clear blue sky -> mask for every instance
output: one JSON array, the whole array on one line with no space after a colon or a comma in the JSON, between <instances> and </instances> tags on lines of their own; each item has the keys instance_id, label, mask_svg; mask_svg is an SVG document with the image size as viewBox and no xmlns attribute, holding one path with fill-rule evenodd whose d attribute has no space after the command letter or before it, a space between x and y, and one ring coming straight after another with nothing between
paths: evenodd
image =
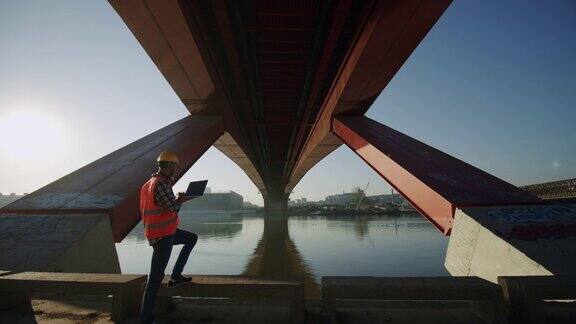
<instances>
[{"instance_id":1,"label":"clear blue sky","mask_svg":"<svg viewBox=\"0 0 576 324\"><path fill-rule=\"evenodd\" d=\"M369 111L370 117L429 144L516 185L520 185L576 177L576 1L478 1L456 0L416 50ZM0 192L29 192L186 115L187 111L131 33L107 2L103 1L0 1L0 166ZM389 186L346 147L341 147L310 171L294 190L293 198L304 196L316 200L370 181L370 194L389 192ZM190 179L209 178L211 187L217 190L232 189L261 205L261 199L255 187L240 169L217 150L211 149L176 186L180 188Z\"/></svg>"}]
</instances>

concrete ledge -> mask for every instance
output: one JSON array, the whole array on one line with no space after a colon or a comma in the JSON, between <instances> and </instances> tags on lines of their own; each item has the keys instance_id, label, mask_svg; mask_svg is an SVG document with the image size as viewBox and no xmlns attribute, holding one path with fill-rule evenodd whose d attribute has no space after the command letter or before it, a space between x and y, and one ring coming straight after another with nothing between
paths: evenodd
<instances>
[{"instance_id":1,"label":"concrete ledge","mask_svg":"<svg viewBox=\"0 0 576 324\"><path fill-rule=\"evenodd\" d=\"M165 277L159 290L158 296L160 297L159 304L161 308L166 308L165 305L169 303L169 297L173 296L190 297L219 297L253 299L284 299L291 303L291 321L297 323L303 323L305 319L304 286L302 278L271 278L255 276L224 276L192 275L193 279L191 283L183 284L175 288L168 288L167 284L170 276Z\"/></svg>"},{"instance_id":2,"label":"concrete ledge","mask_svg":"<svg viewBox=\"0 0 576 324\"><path fill-rule=\"evenodd\" d=\"M476 277L322 277L322 308L324 316L333 323L337 323L337 308L342 306L341 301L346 300L378 300L387 301L391 300L404 301L470 301L473 310L477 315L490 321L499 322L505 322L507 317L503 302L501 288L497 285Z\"/></svg>"},{"instance_id":3,"label":"concrete ledge","mask_svg":"<svg viewBox=\"0 0 576 324\"><path fill-rule=\"evenodd\" d=\"M143 285L146 280L147 276L143 275L102 274L70 273L29 272L24 272L0 276L0 294L4 297L11 295L15 296L18 302L25 302L29 304L32 296L37 293L50 293L80 295L113 295L112 316L113 321L120 321L129 317L137 317L139 313L143 291ZM10 307L14 305L10 298L3 298L0 308ZM10 305L4 304L5 300Z\"/></svg>"}]
</instances>

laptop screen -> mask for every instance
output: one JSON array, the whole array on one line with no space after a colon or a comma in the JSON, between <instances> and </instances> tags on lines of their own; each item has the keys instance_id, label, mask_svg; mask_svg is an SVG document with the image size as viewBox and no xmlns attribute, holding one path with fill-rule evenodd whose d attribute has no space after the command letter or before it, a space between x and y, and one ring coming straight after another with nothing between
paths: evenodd
<instances>
[{"instance_id":1,"label":"laptop screen","mask_svg":"<svg viewBox=\"0 0 576 324\"><path fill-rule=\"evenodd\" d=\"M202 181L198 181L190 182L187 189L186 194L188 196L202 196L205 190L208 180L200 180Z\"/></svg>"}]
</instances>

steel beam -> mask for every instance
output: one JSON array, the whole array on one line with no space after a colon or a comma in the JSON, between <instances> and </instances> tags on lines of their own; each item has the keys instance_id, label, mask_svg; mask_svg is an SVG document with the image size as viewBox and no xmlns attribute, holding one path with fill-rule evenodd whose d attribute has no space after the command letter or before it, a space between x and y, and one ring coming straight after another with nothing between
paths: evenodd
<instances>
[{"instance_id":1,"label":"steel beam","mask_svg":"<svg viewBox=\"0 0 576 324\"><path fill-rule=\"evenodd\" d=\"M332 131L348 146L384 178L445 235L449 235L456 208L469 207L526 204L541 203L540 199L523 190L449 155L366 117L338 116L332 121Z\"/></svg>"},{"instance_id":2,"label":"steel beam","mask_svg":"<svg viewBox=\"0 0 576 324\"><path fill-rule=\"evenodd\" d=\"M156 158L161 151L170 150L177 153L181 162L177 167L175 178L179 179L197 160L223 133L223 125L220 117L204 116L188 116L120 149L105 156L49 184L0 210L0 214L76 214L105 213L109 215L115 242L120 242L141 219L138 209L139 189L156 169Z\"/></svg>"},{"instance_id":3,"label":"steel beam","mask_svg":"<svg viewBox=\"0 0 576 324\"><path fill-rule=\"evenodd\" d=\"M403 0L401 1L374 1L371 9L364 22L359 24L360 28L339 68L337 75L333 81L315 119L315 124L305 140L302 148L299 152L297 162L292 170L289 181L293 187L315 162L316 158L310 157L317 154L316 146L326 142L331 128L331 121L334 116L340 113L363 115L392 78L451 3L451 0L422 1L418 0ZM340 144L336 144L329 150L323 150L327 154L337 148Z\"/></svg>"},{"instance_id":4,"label":"steel beam","mask_svg":"<svg viewBox=\"0 0 576 324\"><path fill-rule=\"evenodd\" d=\"M226 132L214 143L214 146L239 166L252 181L262 194L266 194L267 192L263 179L253 163L240 145L236 141L232 135Z\"/></svg>"},{"instance_id":5,"label":"steel beam","mask_svg":"<svg viewBox=\"0 0 576 324\"><path fill-rule=\"evenodd\" d=\"M173 0L168 1L160 0L108 0L111 5L132 32L190 112L195 113L211 105L211 97L215 96L216 88L200 52L197 41L190 31L180 8L179 1Z\"/></svg>"}]
</instances>

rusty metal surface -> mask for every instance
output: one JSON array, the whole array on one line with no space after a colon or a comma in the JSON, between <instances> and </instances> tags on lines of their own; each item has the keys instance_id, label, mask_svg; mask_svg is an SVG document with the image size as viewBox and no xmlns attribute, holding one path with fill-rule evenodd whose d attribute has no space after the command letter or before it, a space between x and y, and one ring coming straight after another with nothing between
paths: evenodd
<instances>
[{"instance_id":1,"label":"rusty metal surface","mask_svg":"<svg viewBox=\"0 0 576 324\"><path fill-rule=\"evenodd\" d=\"M414 139L366 117L339 116L333 120L333 132L405 197L444 234L449 234L455 209L461 207L509 205L538 203L542 201L531 194L466 163Z\"/></svg>"},{"instance_id":2,"label":"rusty metal surface","mask_svg":"<svg viewBox=\"0 0 576 324\"><path fill-rule=\"evenodd\" d=\"M530 185L520 187L523 189L537 196L542 199L565 199L576 198L576 178L570 179Z\"/></svg>"},{"instance_id":3,"label":"rusty metal surface","mask_svg":"<svg viewBox=\"0 0 576 324\"><path fill-rule=\"evenodd\" d=\"M188 116L81 168L0 209L0 214L15 213L15 214L46 213L58 214L67 213L106 213L110 215L115 241L121 241L140 220L138 209L138 193L140 188L157 168L155 159L162 150L172 150L178 154L181 162L176 171L175 178L179 179L193 164L223 133L223 127L220 117L198 117Z\"/></svg>"}]
</instances>

